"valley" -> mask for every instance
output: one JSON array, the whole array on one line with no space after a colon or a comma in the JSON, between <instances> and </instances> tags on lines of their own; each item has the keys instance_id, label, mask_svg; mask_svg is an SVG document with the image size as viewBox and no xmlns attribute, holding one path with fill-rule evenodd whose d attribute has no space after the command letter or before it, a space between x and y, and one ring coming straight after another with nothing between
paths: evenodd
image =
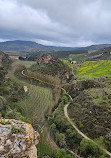
<instances>
[{"instance_id":1,"label":"valley","mask_svg":"<svg viewBox=\"0 0 111 158\"><path fill-rule=\"evenodd\" d=\"M30 0L0 0L0 158L111 158L111 32L111 1L101 0Z\"/></svg>"},{"instance_id":2,"label":"valley","mask_svg":"<svg viewBox=\"0 0 111 158\"><path fill-rule=\"evenodd\" d=\"M8 118L12 118L24 121L31 123L34 128L40 133L40 141L37 147L38 151L38 157L43 158L49 157L54 158L93 157L98 158L103 157L107 158L111 157L111 153L110 132L111 127L110 122L110 116L111 110L110 101L111 89L110 85L111 81L110 74L110 67L111 63L110 60L102 60L86 61L80 64L71 64L69 60L66 58L59 59L54 57L49 54L41 54L39 58L35 61L28 61L13 59L11 59L8 75L6 71L6 80L9 79L21 87L23 97L21 98L17 93L17 97L15 97L15 92L13 92L13 98L10 103L11 107L9 104L5 110L3 107L1 112L2 116ZM2 93L1 98L8 99ZM28 88L26 92L23 92L24 88ZM80 54L76 54L75 57L81 56Z\"/></svg>"},{"instance_id":3,"label":"valley","mask_svg":"<svg viewBox=\"0 0 111 158\"><path fill-rule=\"evenodd\" d=\"M68 104L66 105L64 111L65 109L65 115L68 119L68 120L73 126L74 128L78 133L79 134L84 138L89 141L91 141L91 139L89 138L78 130L78 129L73 123L69 121L70 120L66 109L67 109ZM104 148L103 149L102 145L100 149L104 151L106 152L104 153L106 153L110 156L111 155L110 152L109 153L106 149L105 151ZM76 114L75 108L74 110L73 110L71 109L70 111L75 111ZM95 141L94 144L98 146ZM78 116L73 117L76 118ZM86 132L84 131L84 133L88 133ZM42 81L40 80L39 80L40 82ZM101 135L100 133L99 137ZM89 87L90 89L90 84ZM80 126L79 128L81 129ZM95 84L97 84L96 82ZM70 107L70 105L68 106ZM88 120L90 120L89 118ZM77 126L79 126L78 124ZM43 82L44 82L44 81L43 80ZM93 83L92 82L92 84L93 84ZM99 85L99 84L98 83L98 85ZM91 88L92 88L92 87L91 86ZM69 93L70 93L70 92L69 91ZM77 101L76 102L77 104ZM70 109L71 108L69 108L69 109ZM71 117L72 117L72 116L71 115ZM79 118L80 118L80 117L79 116ZM84 120L84 119L83 118L83 120ZM86 121L86 123L87 123L87 122ZM89 126L89 128L90 128L90 127ZM101 152L102 152L102 151L101 150Z\"/></svg>"}]
</instances>

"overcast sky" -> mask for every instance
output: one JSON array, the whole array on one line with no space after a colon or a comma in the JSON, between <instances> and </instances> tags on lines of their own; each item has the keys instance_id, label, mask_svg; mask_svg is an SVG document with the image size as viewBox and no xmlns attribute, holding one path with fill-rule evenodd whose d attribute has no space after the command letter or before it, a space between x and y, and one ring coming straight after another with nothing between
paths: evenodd
<instances>
[{"instance_id":1,"label":"overcast sky","mask_svg":"<svg viewBox=\"0 0 111 158\"><path fill-rule=\"evenodd\" d=\"M13 40L17 39L24 40L30 40L35 41L39 43L47 45L64 46L71 46L75 47L80 46L85 46L94 44L105 43L111 43L111 0L0 0L0 41Z\"/></svg>"}]
</instances>

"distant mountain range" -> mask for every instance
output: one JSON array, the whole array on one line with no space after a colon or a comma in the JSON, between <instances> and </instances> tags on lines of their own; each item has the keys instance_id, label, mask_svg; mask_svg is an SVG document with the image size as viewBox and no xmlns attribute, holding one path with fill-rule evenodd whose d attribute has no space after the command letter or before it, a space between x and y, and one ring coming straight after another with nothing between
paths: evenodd
<instances>
[{"instance_id":1,"label":"distant mountain range","mask_svg":"<svg viewBox=\"0 0 111 158\"><path fill-rule=\"evenodd\" d=\"M40 44L37 43L32 41L28 41L14 40L16 41L12 41L0 42L0 50L5 51L12 51L27 52L33 52L48 51L71 51L79 49L80 50L97 50L108 47L111 47L111 44L105 44L93 45L86 47L59 47L51 46L47 46Z\"/></svg>"},{"instance_id":2,"label":"distant mountain range","mask_svg":"<svg viewBox=\"0 0 111 158\"><path fill-rule=\"evenodd\" d=\"M14 40L16 41L12 41L0 42L0 50L5 51L11 51L26 52L30 52L28 53L34 52L32 53L37 52L41 52L39 51L45 52L58 51L73 50L77 49L77 46L76 48L64 47L47 46L41 44L35 43L37 42L28 41Z\"/></svg>"},{"instance_id":3,"label":"distant mountain range","mask_svg":"<svg viewBox=\"0 0 111 158\"><path fill-rule=\"evenodd\" d=\"M25 41L15 40L17 41L12 41L0 42L0 50L5 51L13 51L24 52L39 51L37 52L42 51L47 51L51 49L46 46L39 44L35 42L29 41Z\"/></svg>"},{"instance_id":4,"label":"distant mountain range","mask_svg":"<svg viewBox=\"0 0 111 158\"><path fill-rule=\"evenodd\" d=\"M111 44L96 44L98 45L93 45L86 47L81 47L78 49L85 50L98 50L104 48L111 47Z\"/></svg>"}]
</instances>

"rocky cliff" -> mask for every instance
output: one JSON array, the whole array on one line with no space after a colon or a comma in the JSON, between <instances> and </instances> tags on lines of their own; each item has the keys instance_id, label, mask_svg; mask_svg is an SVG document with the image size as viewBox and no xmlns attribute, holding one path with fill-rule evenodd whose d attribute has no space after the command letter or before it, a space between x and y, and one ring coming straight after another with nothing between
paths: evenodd
<instances>
[{"instance_id":1,"label":"rocky cliff","mask_svg":"<svg viewBox=\"0 0 111 158\"><path fill-rule=\"evenodd\" d=\"M0 158L37 158L37 152L36 145L38 144L40 136L33 128L31 124L16 120L12 119L0 119Z\"/></svg>"}]
</instances>

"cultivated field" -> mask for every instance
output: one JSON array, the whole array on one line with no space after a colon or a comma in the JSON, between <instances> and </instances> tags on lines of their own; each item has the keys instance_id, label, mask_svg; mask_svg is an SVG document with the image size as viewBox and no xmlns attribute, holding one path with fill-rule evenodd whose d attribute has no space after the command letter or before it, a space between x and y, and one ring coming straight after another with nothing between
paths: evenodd
<instances>
[{"instance_id":1,"label":"cultivated field","mask_svg":"<svg viewBox=\"0 0 111 158\"><path fill-rule=\"evenodd\" d=\"M88 61L84 63L83 63L81 67L77 69L79 75L92 76L100 77L105 76L111 76L111 60L101 60L97 61Z\"/></svg>"},{"instance_id":2,"label":"cultivated field","mask_svg":"<svg viewBox=\"0 0 111 158\"><path fill-rule=\"evenodd\" d=\"M18 103L20 105L21 109L23 109L26 119L30 121L34 128L38 130L41 136L40 141L38 147L38 155L41 156L48 154L52 154L52 153L54 149L58 149L57 145L54 142L50 136L47 126L47 125L44 119L44 116L48 108L54 105L55 101L53 99L52 91L50 88L46 88L42 87L27 83L27 82L20 80L16 77L15 78L14 72L16 68L17 68L20 63L25 66L28 67L32 64L33 64L33 62L27 61L18 61L17 59L17 61L13 63L11 68L8 74L8 78L9 77L13 80L24 86L27 86L28 90L26 98L22 101ZM42 127L42 133L40 132L41 130Z\"/></svg>"}]
</instances>

